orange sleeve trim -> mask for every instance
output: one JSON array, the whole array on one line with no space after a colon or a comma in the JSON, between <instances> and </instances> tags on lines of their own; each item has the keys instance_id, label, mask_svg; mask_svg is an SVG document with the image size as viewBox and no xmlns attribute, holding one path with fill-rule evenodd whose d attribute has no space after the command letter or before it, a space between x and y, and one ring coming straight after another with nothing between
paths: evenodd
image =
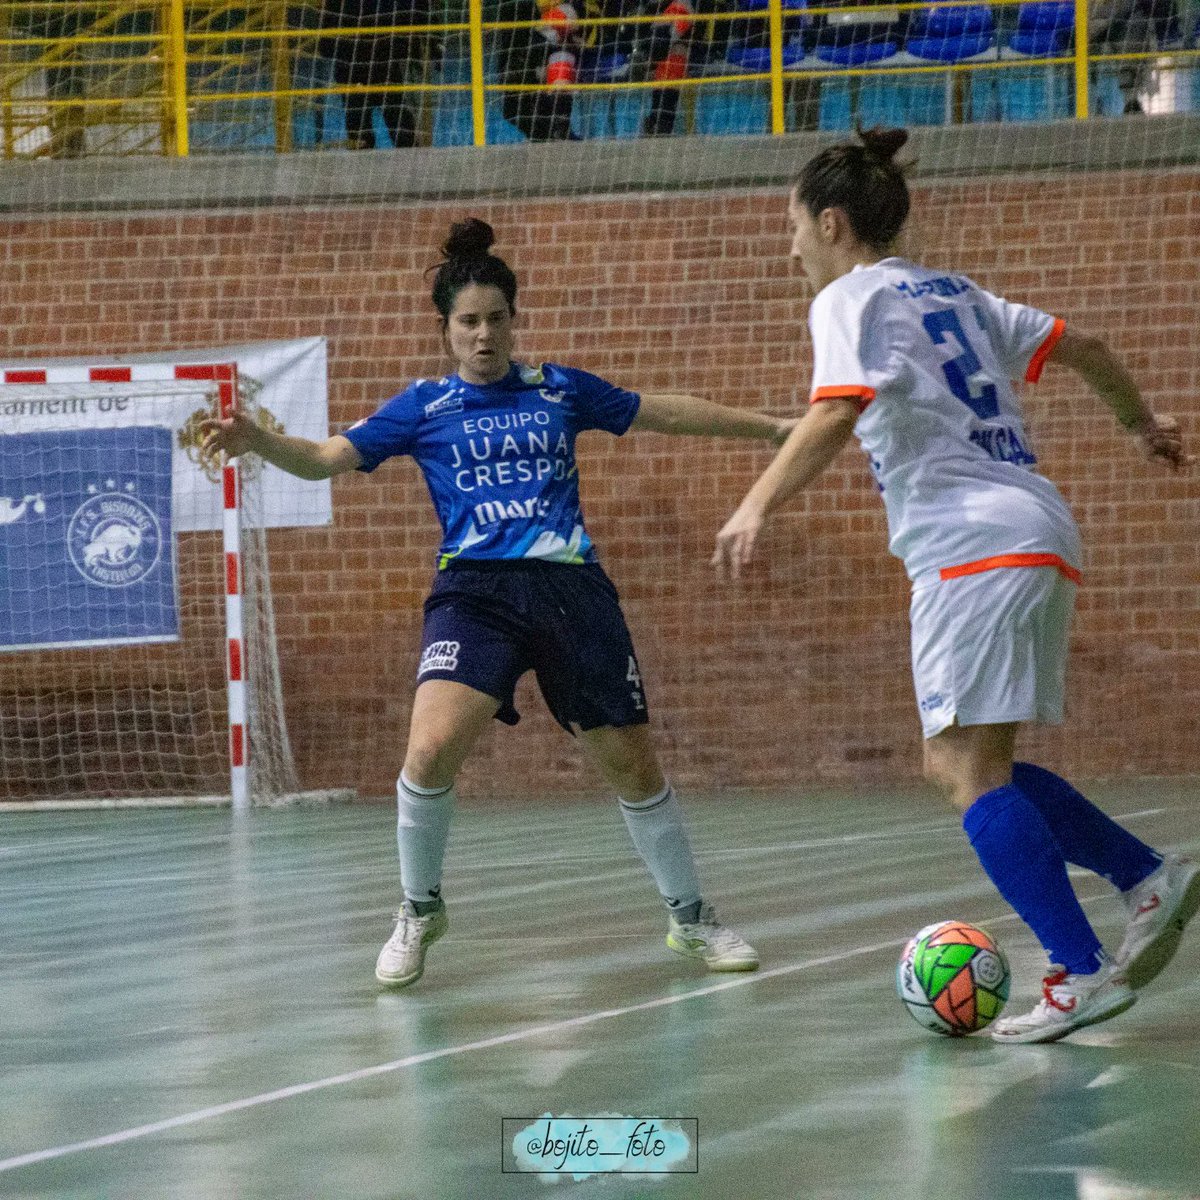
<instances>
[{"instance_id":1,"label":"orange sleeve trim","mask_svg":"<svg viewBox=\"0 0 1200 1200\"><path fill-rule=\"evenodd\" d=\"M1061 318L1056 318L1051 331L1032 357L1025 375L1025 381L1031 383L1037 383L1047 360L1064 333L1066 328L1065 321Z\"/></svg>"},{"instance_id":2,"label":"orange sleeve trim","mask_svg":"<svg viewBox=\"0 0 1200 1200\"><path fill-rule=\"evenodd\" d=\"M850 400L856 403L861 414L876 397L875 389L860 385L840 385L816 388L810 396L810 404L815 404L826 400L841 399Z\"/></svg>"},{"instance_id":3,"label":"orange sleeve trim","mask_svg":"<svg viewBox=\"0 0 1200 1200\"><path fill-rule=\"evenodd\" d=\"M1080 571L1067 562L1059 555L1051 553L1021 553L994 556L940 569L940 579L947 580L972 575L1000 568L1054 567L1067 578L1077 585L1082 584L1082 575Z\"/></svg>"}]
</instances>

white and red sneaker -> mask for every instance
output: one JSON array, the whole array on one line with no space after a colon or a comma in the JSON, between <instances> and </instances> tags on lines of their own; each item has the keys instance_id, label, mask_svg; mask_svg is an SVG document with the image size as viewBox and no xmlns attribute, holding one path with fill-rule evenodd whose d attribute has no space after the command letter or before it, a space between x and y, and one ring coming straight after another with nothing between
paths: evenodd
<instances>
[{"instance_id":1,"label":"white and red sneaker","mask_svg":"<svg viewBox=\"0 0 1200 1200\"><path fill-rule=\"evenodd\" d=\"M1185 926L1200 909L1200 864L1176 855L1168 855L1157 870L1124 895L1130 914L1116 962L1126 975L1132 988L1139 989L1154 979L1170 962L1179 946Z\"/></svg>"},{"instance_id":2,"label":"white and red sneaker","mask_svg":"<svg viewBox=\"0 0 1200 1200\"><path fill-rule=\"evenodd\" d=\"M1038 1043L1055 1041L1080 1028L1103 1021L1125 1011L1135 1003L1136 996L1116 963L1106 962L1095 974L1069 974L1063 969L1054 970L1043 979L1043 1000L1030 1012L1021 1016L999 1018L992 1027L992 1038L1000 1042L1015 1043Z\"/></svg>"}]
</instances>

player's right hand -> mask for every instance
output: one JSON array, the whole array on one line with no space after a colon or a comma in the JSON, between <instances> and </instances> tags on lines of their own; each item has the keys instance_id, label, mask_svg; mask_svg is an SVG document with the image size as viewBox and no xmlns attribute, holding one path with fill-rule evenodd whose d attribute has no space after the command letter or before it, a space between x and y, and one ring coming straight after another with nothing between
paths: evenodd
<instances>
[{"instance_id":1,"label":"player's right hand","mask_svg":"<svg viewBox=\"0 0 1200 1200\"><path fill-rule=\"evenodd\" d=\"M756 507L751 507L744 500L717 535L715 551L710 561L717 569L718 578L737 580L743 567L752 559L756 542L765 522L765 518Z\"/></svg>"},{"instance_id":2,"label":"player's right hand","mask_svg":"<svg viewBox=\"0 0 1200 1200\"><path fill-rule=\"evenodd\" d=\"M1148 458L1166 461L1175 471L1186 470L1197 461L1195 456L1185 453L1180 428L1177 420L1170 416L1154 414L1147 423L1136 431Z\"/></svg>"},{"instance_id":3,"label":"player's right hand","mask_svg":"<svg viewBox=\"0 0 1200 1200\"><path fill-rule=\"evenodd\" d=\"M229 458L235 458L248 451L256 449L262 428L242 411L235 411L230 418L208 419L200 423L199 430L202 441L202 452L207 457L214 457L222 452Z\"/></svg>"}]
</instances>

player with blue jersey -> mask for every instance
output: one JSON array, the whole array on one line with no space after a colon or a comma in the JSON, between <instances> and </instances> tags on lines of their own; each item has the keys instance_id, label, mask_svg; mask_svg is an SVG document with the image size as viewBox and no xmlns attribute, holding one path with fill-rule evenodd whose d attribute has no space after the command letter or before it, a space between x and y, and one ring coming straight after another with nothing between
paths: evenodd
<instances>
[{"instance_id":1,"label":"player with blue jersey","mask_svg":"<svg viewBox=\"0 0 1200 1200\"><path fill-rule=\"evenodd\" d=\"M854 433L867 454L887 512L890 545L910 576L913 675L925 740L925 772L960 810L973 848L999 891L1037 935L1056 968L1043 981L1043 1000L1029 1014L997 1020L992 1036L1006 1042L1048 1042L1125 1010L1173 956L1185 924L1200 907L1200 866L1174 855L1163 857L1111 820L1062 778L1036 765L1014 761L1017 731L1024 721L1061 722L1069 625L1081 572L1081 545L1070 510L1053 484L1037 473L1012 379L1036 382L1048 362L1077 371L1153 457L1179 469L1189 464L1175 420L1152 413L1125 368L1100 339L1068 331L1060 318L995 296L963 276L910 262L889 252L910 208L905 178L892 158L908 136L899 130L860 132L860 142L829 147L807 164L789 199L792 249L816 290L809 316L815 356L810 410L719 534L714 562L733 576L748 561L768 513L822 472ZM1067 878L1068 861L1100 874L1124 892L1130 914L1121 948L1110 960L1087 920Z\"/></svg>"},{"instance_id":2,"label":"player with blue jersey","mask_svg":"<svg viewBox=\"0 0 1200 1200\"><path fill-rule=\"evenodd\" d=\"M371 472L392 456L413 456L423 472L443 530L434 585L427 601L409 740L398 784L398 843L404 899L393 934L377 957L376 977L387 986L404 987L421 977L428 946L447 930L447 915L440 891L457 772L491 719L517 723L513 697L518 677L532 669L555 720L579 737L617 793L627 828L669 909L667 946L718 971L753 970L759 963L754 947L717 921L711 904L704 901L678 799L662 773L647 727L647 707L637 659L615 589L600 565L582 516L575 453L576 435L595 428L618 436L632 429L759 438L782 444L795 423L678 394L638 395L571 367L513 362L516 279L506 262L490 253L494 233L485 222L472 220L453 226L432 291L456 372L437 380L418 380L357 425L320 443L267 431L241 416L205 423L206 449L234 456L250 451L301 478L320 479L355 469Z\"/></svg>"},{"instance_id":3,"label":"player with blue jersey","mask_svg":"<svg viewBox=\"0 0 1200 1200\"><path fill-rule=\"evenodd\" d=\"M512 362L503 378L478 386L458 376L418 381L345 433L361 457L360 470L371 471L390 456L411 455L422 469L444 533L438 568L462 557L477 560L531 559L564 563L595 562L597 554L583 525L574 452L575 435L587 429L601 429L619 436L628 430L638 413L640 397L583 371L551 364L534 367Z\"/></svg>"}]
</instances>

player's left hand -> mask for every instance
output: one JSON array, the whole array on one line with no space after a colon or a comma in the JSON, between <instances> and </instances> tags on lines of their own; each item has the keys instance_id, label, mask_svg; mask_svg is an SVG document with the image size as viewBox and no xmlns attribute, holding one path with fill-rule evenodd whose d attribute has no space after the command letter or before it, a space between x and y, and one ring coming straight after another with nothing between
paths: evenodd
<instances>
[{"instance_id":1,"label":"player's left hand","mask_svg":"<svg viewBox=\"0 0 1200 1200\"><path fill-rule=\"evenodd\" d=\"M736 580L740 577L741 570L752 558L757 540L765 523L765 517L756 509L743 502L718 533L715 550L711 560L717 570L718 578Z\"/></svg>"},{"instance_id":2,"label":"player's left hand","mask_svg":"<svg viewBox=\"0 0 1200 1200\"><path fill-rule=\"evenodd\" d=\"M1182 434L1177 420L1170 416L1155 414L1140 428L1136 431L1148 458L1165 461L1176 471L1189 469L1197 460L1195 456L1184 452Z\"/></svg>"},{"instance_id":3,"label":"player's left hand","mask_svg":"<svg viewBox=\"0 0 1200 1200\"><path fill-rule=\"evenodd\" d=\"M262 435L261 427L241 410L235 410L228 418L208 418L199 424L202 453L207 457L215 459L217 455L223 453L231 459L257 448Z\"/></svg>"}]
</instances>

